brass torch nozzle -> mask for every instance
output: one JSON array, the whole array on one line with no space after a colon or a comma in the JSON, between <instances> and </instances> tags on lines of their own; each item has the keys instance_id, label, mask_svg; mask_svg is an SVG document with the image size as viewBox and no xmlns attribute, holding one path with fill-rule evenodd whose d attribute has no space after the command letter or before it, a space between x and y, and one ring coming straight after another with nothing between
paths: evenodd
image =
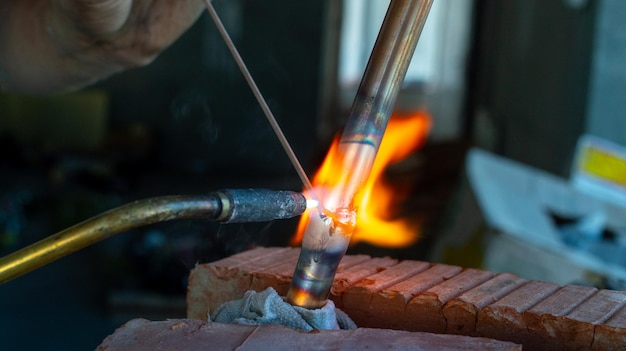
<instances>
[{"instance_id":1,"label":"brass torch nozzle","mask_svg":"<svg viewBox=\"0 0 626 351\"><path fill-rule=\"evenodd\" d=\"M105 212L6 256L0 259L0 284L24 274L64 256L107 238L130 229L159 222L178 219L199 218L227 223L244 222L258 222L295 217L303 213L307 206L307 201L303 194L290 191L276 191L264 189L231 189L198 196L164 196L136 201Z\"/></svg>"}]
</instances>

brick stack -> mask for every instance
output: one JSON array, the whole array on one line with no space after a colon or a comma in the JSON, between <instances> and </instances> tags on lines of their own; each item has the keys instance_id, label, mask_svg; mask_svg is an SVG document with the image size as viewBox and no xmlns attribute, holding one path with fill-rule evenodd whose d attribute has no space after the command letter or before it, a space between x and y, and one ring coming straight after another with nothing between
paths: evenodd
<instances>
[{"instance_id":1,"label":"brick stack","mask_svg":"<svg viewBox=\"0 0 626 351\"><path fill-rule=\"evenodd\" d=\"M363 255L348 255L341 261L331 293L331 299L361 327L377 328L486 337L523 344L526 349L538 350L581 349L618 349L626 344L626 292L606 290L573 285L563 286L537 281L529 281L508 273L494 274L489 271L416 261L400 261L389 258L373 258ZM206 320L207 315L224 302L239 298L248 290L262 290L271 286L284 296L287 292L300 250L292 248L258 248L208 264L199 265L191 272L187 300L189 318Z\"/></svg>"}]
</instances>

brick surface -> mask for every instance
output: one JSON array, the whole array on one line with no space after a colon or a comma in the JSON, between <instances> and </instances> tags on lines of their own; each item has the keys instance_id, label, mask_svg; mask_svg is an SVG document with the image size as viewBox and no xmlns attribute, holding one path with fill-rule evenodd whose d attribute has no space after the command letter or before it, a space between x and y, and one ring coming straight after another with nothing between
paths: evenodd
<instances>
[{"instance_id":1,"label":"brick surface","mask_svg":"<svg viewBox=\"0 0 626 351\"><path fill-rule=\"evenodd\" d=\"M446 329L447 334L471 335L475 333L478 311L501 298L527 281L510 273L502 273L449 301L443 308L442 312L447 322Z\"/></svg>"},{"instance_id":2,"label":"brick surface","mask_svg":"<svg viewBox=\"0 0 626 351\"><path fill-rule=\"evenodd\" d=\"M409 301L419 293L424 291L456 275L462 271L461 267L439 264L432 266L426 270L380 291L371 298L371 305L375 310L369 312L368 318L359 319L359 325L364 325L369 327L373 327L397 329L404 329L413 323L413 317L407 313L407 305ZM358 315L355 311L346 309L346 312L351 315ZM388 316L387 318L380 320L382 316ZM412 329L419 329L415 327Z\"/></svg>"},{"instance_id":3,"label":"brick surface","mask_svg":"<svg viewBox=\"0 0 626 351\"><path fill-rule=\"evenodd\" d=\"M393 259L386 257L382 258L373 258L367 259L355 265L337 271L332 289L333 295L341 295L349 287L360 281L397 264L398 260Z\"/></svg>"},{"instance_id":4,"label":"brick surface","mask_svg":"<svg viewBox=\"0 0 626 351\"><path fill-rule=\"evenodd\" d=\"M349 287L342 296L342 309L351 315L351 318L361 321L367 321L366 326L371 327L385 327L389 324L386 321L393 317L394 311L386 310L381 310L377 307L377 303L373 301L374 297L381 291L418 274L429 268L430 264L426 262L410 261L403 261L389 268L365 278L361 280ZM402 313L406 305L406 301L400 302Z\"/></svg>"},{"instance_id":5,"label":"brick surface","mask_svg":"<svg viewBox=\"0 0 626 351\"><path fill-rule=\"evenodd\" d=\"M268 255L276 254L279 252L288 250L288 248L275 248L259 247L252 250L247 250L214 262L212 264L216 266L223 267L233 267L240 264L260 259Z\"/></svg>"},{"instance_id":6,"label":"brick surface","mask_svg":"<svg viewBox=\"0 0 626 351\"><path fill-rule=\"evenodd\" d=\"M136 351L175 350L197 351L204 350L224 350L255 351L259 350L288 351L297 350L301 351L314 350L384 350L445 351L460 350L477 351L520 351L522 346L511 343L483 338L476 338L453 335L441 335L391 330L363 328L352 330L324 330L308 333L301 332L282 326L274 325L254 326L212 323L190 319L159 321L152 322L144 319L135 319L119 328L98 346L97 351Z\"/></svg>"},{"instance_id":7,"label":"brick surface","mask_svg":"<svg viewBox=\"0 0 626 351\"><path fill-rule=\"evenodd\" d=\"M204 266L205 269L194 269L189 278L187 297L187 317L206 320L208 315L225 302L242 297L246 290L255 290L260 291L272 285L280 295L286 295L300 250L292 248L267 248L261 247L253 250L246 251ZM281 274L271 273L266 273L265 269L276 271L279 267L283 267Z\"/></svg>"},{"instance_id":8,"label":"brick surface","mask_svg":"<svg viewBox=\"0 0 626 351\"><path fill-rule=\"evenodd\" d=\"M561 288L551 295L528 310L522 313L522 318L527 329L534 335L533 342L527 343L531 348L548 347L552 350L565 350L570 349L570 345L576 345L587 346L591 345L591 340L585 340L584 329L580 329L585 325L571 323L568 319L564 318L567 314L594 294L597 290L596 288L584 286L567 285Z\"/></svg>"},{"instance_id":9,"label":"brick surface","mask_svg":"<svg viewBox=\"0 0 626 351\"><path fill-rule=\"evenodd\" d=\"M447 328L447 322L443 314L443 306L449 301L466 291L482 283L493 276L491 272L475 269L466 269L459 274L432 287L425 291L418 293L407 305L407 315L411 317L411 322L407 330L424 331L436 333L445 333Z\"/></svg>"},{"instance_id":10,"label":"brick surface","mask_svg":"<svg viewBox=\"0 0 626 351\"><path fill-rule=\"evenodd\" d=\"M247 263L252 267L248 271L254 272L249 290L261 291L270 286L274 287L281 295L286 295L291 283L291 277L293 274L299 254L299 250L289 249L290 250L277 253L278 257L271 256L272 261L265 261L260 264L256 262ZM243 266L236 267L241 270L246 270Z\"/></svg>"},{"instance_id":11,"label":"brick surface","mask_svg":"<svg viewBox=\"0 0 626 351\"><path fill-rule=\"evenodd\" d=\"M529 332L522 317L522 313L548 297L558 290L559 286L553 283L537 281L530 281L511 292L497 301L483 308L478 314L475 335L483 335L502 340L511 340L520 343L536 337Z\"/></svg>"},{"instance_id":12,"label":"brick surface","mask_svg":"<svg viewBox=\"0 0 626 351\"><path fill-rule=\"evenodd\" d=\"M595 330L593 343L592 345L594 350L615 350L622 348L626 345L626 306L622 306L615 314L611 316L603 323L596 326ZM616 345L620 345L620 347L616 347Z\"/></svg>"},{"instance_id":13,"label":"brick surface","mask_svg":"<svg viewBox=\"0 0 626 351\"><path fill-rule=\"evenodd\" d=\"M489 271L416 261L399 261L388 258L375 258L359 255L345 257L341 262L330 296L336 305L348 313L359 326L412 331L470 335L509 341L524 344L525 349L534 350L586 349L603 350L619 349L626 345L626 292L612 291L572 285L562 286L542 281L528 281L508 273L494 274ZM286 294L300 250L280 248L260 248L211 263L198 266L191 272L188 295L188 317L206 320L207 314L224 302L239 298L252 287L260 291L272 285L282 296Z\"/></svg>"},{"instance_id":14,"label":"brick surface","mask_svg":"<svg viewBox=\"0 0 626 351\"><path fill-rule=\"evenodd\" d=\"M576 307L565 316L556 316L553 324L560 329L571 329L576 330L575 338L567 339L563 343L566 349L571 349L583 345L593 346L595 327L604 322L611 316L617 312L626 302L626 292L606 290L600 290Z\"/></svg>"}]
</instances>

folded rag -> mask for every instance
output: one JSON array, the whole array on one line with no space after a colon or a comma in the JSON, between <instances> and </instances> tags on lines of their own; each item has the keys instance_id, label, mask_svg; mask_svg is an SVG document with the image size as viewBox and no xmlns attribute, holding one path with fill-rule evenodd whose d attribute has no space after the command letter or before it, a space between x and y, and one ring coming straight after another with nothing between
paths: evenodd
<instances>
[{"instance_id":1,"label":"folded rag","mask_svg":"<svg viewBox=\"0 0 626 351\"><path fill-rule=\"evenodd\" d=\"M287 326L302 331L310 331L316 329L334 330L341 329L356 329L356 325L345 312L337 309L332 301L328 300L325 306L319 309L311 310L301 307L292 305L284 301L272 287L261 292L247 291L242 299L227 302L218 307L210 319L214 322L251 325L276 324Z\"/></svg>"}]
</instances>

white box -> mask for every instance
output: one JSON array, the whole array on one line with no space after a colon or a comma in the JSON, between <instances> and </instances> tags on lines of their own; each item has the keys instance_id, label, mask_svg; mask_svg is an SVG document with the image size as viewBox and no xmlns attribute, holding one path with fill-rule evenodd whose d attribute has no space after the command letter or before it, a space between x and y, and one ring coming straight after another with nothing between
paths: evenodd
<instances>
[{"instance_id":1,"label":"white box","mask_svg":"<svg viewBox=\"0 0 626 351\"><path fill-rule=\"evenodd\" d=\"M568 181L548 173L478 149L473 149L468 153L466 167L469 187L479 210L480 221L465 216L456 226L467 232L474 232L478 222L487 229L482 260L483 268L498 272L510 272L525 278L550 281L560 284L610 282L612 288L623 287L626 277L626 265L615 263L623 257L626 263L626 207L580 190ZM594 232L579 242L593 242L600 239L597 234L608 228L616 235L613 255L625 254L618 257L602 257L594 247L575 247L564 242L566 231L573 228L582 232L589 231ZM554 215L577 220L567 226L557 226ZM447 246L457 239L461 230L455 229L456 234L447 235Z\"/></svg>"}]
</instances>

